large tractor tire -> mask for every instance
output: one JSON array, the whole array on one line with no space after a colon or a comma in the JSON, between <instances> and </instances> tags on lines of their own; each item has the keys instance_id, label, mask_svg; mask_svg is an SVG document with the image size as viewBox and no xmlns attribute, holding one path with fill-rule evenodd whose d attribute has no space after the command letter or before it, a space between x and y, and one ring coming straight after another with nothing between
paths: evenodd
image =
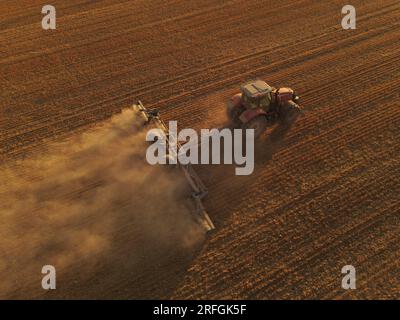
<instances>
[{"instance_id":1,"label":"large tractor tire","mask_svg":"<svg viewBox=\"0 0 400 320\"><path fill-rule=\"evenodd\" d=\"M242 125L242 129L254 129L254 136L256 139L260 137L261 135L267 128L268 121L266 117L262 115L261 115L254 118L246 123Z\"/></svg>"},{"instance_id":2,"label":"large tractor tire","mask_svg":"<svg viewBox=\"0 0 400 320\"><path fill-rule=\"evenodd\" d=\"M241 120L239 118L241 114L245 109L244 107L240 106L235 106L230 103L228 103L227 108L227 112L228 118L230 122L234 128L240 128L242 124Z\"/></svg>"},{"instance_id":3,"label":"large tractor tire","mask_svg":"<svg viewBox=\"0 0 400 320\"><path fill-rule=\"evenodd\" d=\"M281 108L281 125L289 129L292 126L299 116L303 116L303 113L301 109L297 104L290 100L287 104L282 107Z\"/></svg>"}]
</instances>

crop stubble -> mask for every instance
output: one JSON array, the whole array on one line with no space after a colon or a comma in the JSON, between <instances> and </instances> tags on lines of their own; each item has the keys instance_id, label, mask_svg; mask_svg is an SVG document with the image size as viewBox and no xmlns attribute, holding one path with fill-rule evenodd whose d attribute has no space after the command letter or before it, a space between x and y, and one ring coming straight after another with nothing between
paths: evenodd
<instances>
[{"instance_id":1,"label":"crop stubble","mask_svg":"<svg viewBox=\"0 0 400 320\"><path fill-rule=\"evenodd\" d=\"M59 0L58 30L52 34L41 31L36 16L42 1L30 1L24 10L16 4L2 5L0 41L4 45L0 57L2 91L0 95L0 153L4 163L25 156L56 138L78 133L108 118L139 97L150 107L159 108L166 120L177 120L180 126L197 128L220 127L225 124L224 102L235 90L240 82L260 77L277 86L287 85L295 88L300 94L307 113L280 142L265 139L257 146L256 171L251 177L235 177L231 168L203 167L197 169L211 191L205 203L218 228L179 279L169 280L170 271L152 278L137 276L139 289L132 291L131 297L218 298L364 298L399 297L399 202L400 180L398 147L400 122L399 101L400 57L398 44L400 5L397 1L354 1L358 16L356 31L343 31L340 25L340 11L345 2L285 1L277 5L270 1L169 1L141 1L129 2L99 1L95 4L74 0L65 5ZM358 271L358 289L349 293L341 289L341 266L354 263ZM131 296L122 283L114 283L124 292L121 296ZM167 286L169 290L159 290L158 286Z\"/></svg>"}]
</instances>

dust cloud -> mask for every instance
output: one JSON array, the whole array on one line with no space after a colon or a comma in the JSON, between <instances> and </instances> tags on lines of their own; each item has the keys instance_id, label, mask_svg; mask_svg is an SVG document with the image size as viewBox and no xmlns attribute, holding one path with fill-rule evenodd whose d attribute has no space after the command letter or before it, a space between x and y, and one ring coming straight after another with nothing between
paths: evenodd
<instances>
[{"instance_id":1,"label":"dust cloud","mask_svg":"<svg viewBox=\"0 0 400 320\"><path fill-rule=\"evenodd\" d=\"M48 296L60 298L97 298L118 296L140 298L144 297L152 278L162 277L163 271L176 275L181 260L176 260L176 255L185 256L204 240L204 231L193 220L184 202L189 190L181 172L177 169L148 165L145 158L147 143L145 139L146 132L134 111L127 109L103 125L77 137L52 145L46 154L0 168L1 185L0 190L0 298L40 298ZM54 265L57 271L57 289L52 294L41 289L42 265ZM173 267L168 272L168 265L172 263Z\"/></svg>"}]
</instances>

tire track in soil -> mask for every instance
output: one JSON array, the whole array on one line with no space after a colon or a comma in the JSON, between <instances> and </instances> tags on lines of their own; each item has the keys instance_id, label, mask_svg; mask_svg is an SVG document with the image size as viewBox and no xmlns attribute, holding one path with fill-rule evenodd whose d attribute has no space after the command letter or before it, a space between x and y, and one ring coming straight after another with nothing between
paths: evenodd
<instances>
[{"instance_id":1,"label":"tire track in soil","mask_svg":"<svg viewBox=\"0 0 400 320\"><path fill-rule=\"evenodd\" d=\"M38 98L39 84L25 83L30 88L16 101L27 101L23 114L32 120L23 124L17 118L7 132L1 136L0 152L7 160L39 147L40 142L68 132L82 129L118 111L119 106L137 96L145 101L152 96L151 108L160 107L167 118L175 118L185 124L221 123L221 115L211 118L227 95L242 78L268 75L273 83L285 81L307 93L303 102L310 107L305 121L298 121L263 169L261 161L257 178L243 180L232 179L223 171L205 178L211 191L206 204L223 215L231 214L209 240L199 257L195 259L175 293L178 297L232 297L255 296L259 298L306 297L350 297L336 289L334 268L347 257L340 252L344 244L362 265L360 283L364 286L349 298L380 296L384 289L374 287L373 282L389 269L391 284L396 286L395 266L399 251L398 232L398 211L390 212L399 205L394 200L399 190L398 149L394 143L398 136L396 129L400 124L400 112L397 103L399 95L394 89L400 84L398 50L396 41L398 2L384 2L362 4L363 15L357 18L362 31L344 35L338 26L313 32L308 30L292 43L283 38L270 48L260 46L254 53L217 56L212 65L177 72L165 81L157 81L159 87L155 89L148 85L154 76L151 72L137 80L130 80L129 68L154 68L156 62L130 61L117 72L80 82L81 87L68 86L69 93L59 89L43 96L54 104L55 113L35 119L36 112L27 104ZM88 44L93 52L106 38L86 39L74 34L75 24L68 31L74 46L71 50L59 45L51 55L69 55L81 45ZM97 70L109 70L102 62L116 63L113 54L124 56L124 46L121 40L115 47L97 53L96 60L91 66ZM168 287L168 281L161 276L151 279L138 275L146 297L159 290L158 285ZM168 22L172 29L178 20L184 25L193 26L193 32L202 32L206 27L199 25L202 16L195 14L194 18L184 17ZM91 24L90 30L101 30L101 23L118 16L118 6L112 6L116 11L106 15L105 7L97 10L105 20ZM253 25L237 25L233 30L246 32L255 26L268 26L267 22L258 22ZM316 8L310 1L299 1L310 5L299 12L299 21L306 21L304 14ZM86 63L89 59L77 55L79 60L67 59L65 67ZM318 15L314 22L325 27L331 21L327 11L326 16ZM123 85L142 83L135 92L125 92ZM61 104L71 105L70 115L61 113L58 109ZM197 103L202 97L212 103L202 110ZM367 203L371 199L381 199L366 211L362 199ZM322 272L322 282L315 276L308 279L301 273L309 275L313 272ZM333 96L343 93L342 99L330 102L326 92ZM300 179L310 182L304 189L297 189ZM115 295L125 288L123 284L115 284ZM240 203L240 197L254 199L252 203ZM121 28L113 27L111 32L122 36ZM326 215L333 209L341 213L336 217ZM167 48L156 48L155 53L167 52ZM228 187L238 193L229 194L223 191ZM208 174L213 171L199 168L199 173ZM303 215L311 210L317 212L315 216ZM259 277L267 275L269 280L265 284ZM129 15L123 15L122 20L129 24ZM6 116L0 123L10 125ZM213 26L224 25L223 21L216 21ZM265 66L265 58L270 58L270 66ZM289 32L294 25L288 24L285 28ZM73 95L83 98L78 104ZM290 57L281 62L279 55ZM166 25L167 21L159 21L158 26ZM369 101L362 100L367 91ZM94 99L94 94L93 89L100 90ZM277 195L276 199L269 199L269 195ZM349 65L354 73L346 72ZM235 21L233 15L226 23ZM396 292L388 290L392 298ZM272 260L264 259L268 253ZM303 73L301 78L292 75ZM383 288L389 284L381 281ZM108 86L108 93L101 89ZM285 238L279 235L286 231ZM171 252L172 264L175 258ZM265 273L264 266L270 266Z\"/></svg>"},{"instance_id":2,"label":"tire track in soil","mask_svg":"<svg viewBox=\"0 0 400 320\"><path fill-rule=\"evenodd\" d=\"M103 109L102 103L107 104L107 103L111 103L111 101L116 101L120 98L116 98L112 97L114 98L110 98L105 101L101 102L101 101L95 103L100 106L93 109L93 106L89 105L84 108L90 110L86 113L91 114L96 113L96 111ZM78 117L86 116L84 112L81 112L76 115L72 116L71 115L71 119L75 119ZM175 86L176 84L176 79L167 82L171 84L171 85ZM53 122L49 122L46 126L47 127L55 123L57 123L57 119ZM136 92L140 92L144 88L139 88L138 91L132 91L131 96ZM152 87L161 85L164 82L158 82L160 83L153 84ZM64 121L68 119L69 118L61 115L60 117ZM379 11L375 14L383 14L387 11L380 12L382 11ZM186 77L186 78L191 76L186 74L182 76L182 78ZM205 70L201 70L195 73L196 75ZM303 54L304 59L307 59L307 55ZM288 60L294 60L297 58L292 58ZM212 85L209 85L208 88L213 87ZM32 126L32 123L29 123L29 126ZM308 39L305 41L309 41L312 39ZM243 60L242 63L243 63L247 60ZM161 103L167 103L165 102L158 102ZM230 61L226 62L230 64ZM225 64L227 63L223 63L223 67ZM277 70L280 67L276 67ZM190 94L193 96L193 93ZM85 89L84 87L81 89ZM300 57L298 58L301 58L301 54ZM321 51L323 51L322 48ZM302 61L298 62L299 63ZM232 79L231 82L232 84Z\"/></svg>"}]
</instances>

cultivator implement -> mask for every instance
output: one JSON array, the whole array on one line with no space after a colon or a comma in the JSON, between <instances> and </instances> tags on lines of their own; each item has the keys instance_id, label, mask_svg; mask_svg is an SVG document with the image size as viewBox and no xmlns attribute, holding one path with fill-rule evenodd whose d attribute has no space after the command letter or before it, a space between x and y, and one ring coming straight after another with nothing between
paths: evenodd
<instances>
[{"instance_id":1,"label":"cultivator implement","mask_svg":"<svg viewBox=\"0 0 400 320\"><path fill-rule=\"evenodd\" d=\"M207 189L193 168L191 164L179 164L178 160L176 165L181 169L192 190L190 197L191 199L191 209L196 222L203 226L207 232L215 228L215 227L208 215L203 205L202 200L208 193ZM145 108L141 101L139 101L131 107L144 118L144 125L154 125L163 131L166 139L167 145L173 144L177 146L176 150L181 150L181 145L177 139L177 138L168 134L168 129L163 121L160 117L158 110L149 110ZM178 158L177 152L173 149L174 154L171 156Z\"/></svg>"}]
</instances>

